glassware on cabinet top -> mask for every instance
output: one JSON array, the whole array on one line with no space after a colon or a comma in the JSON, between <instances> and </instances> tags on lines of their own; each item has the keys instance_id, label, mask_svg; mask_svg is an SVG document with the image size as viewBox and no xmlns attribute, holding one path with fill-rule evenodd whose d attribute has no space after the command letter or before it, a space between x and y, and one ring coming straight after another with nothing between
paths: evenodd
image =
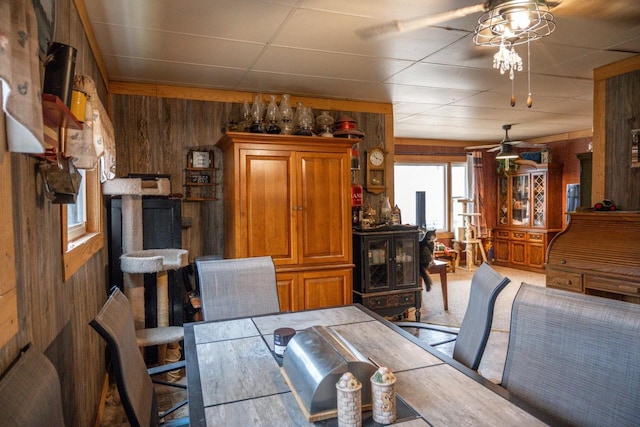
<instances>
[{"instance_id":1,"label":"glassware on cabinet top","mask_svg":"<svg viewBox=\"0 0 640 427\"><path fill-rule=\"evenodd\" d=\"M296 112L296 128L295 135L309 136L313 136L313 116L310 107L306 107L300 102L298 102Z\"/></svg>"},{"instance_id":2,"label":"glassware on cabinet top","mask_svg":"<svg viewBox=\"0 0 640 427\"><path fill-rule=\"evenodd\" d=\"M381 203L380 213L381 211L380 218L380 222L386 224L391 222L391 214L392 208L390 204L389 197L384 196Z\"/></svg>"},{"instance_id":3,"label":"glassware on cabinet top","mask_svg":"<svg viewBox=\"0 0 640 427\"><path fill-rule=\"evenodd\" d=\"M330 115L328 111L322 111L322 113L316 118L316 122L315 133L320 136L325 137L334 137L332 132L334 123L334 118Z\"/></svg>"},{"instance_id":4,"label":"glassware on cabinet top","mask_svg":"<svg viewBox=\"0 0 640 427\"><path fill-rule=\"evenodd\" d=\"M241 119L239 124L238 129L243 132L249 132L252 120L251 119L251 109L248 100L244 100L241 109Z\"/></svg>"},{"instance_id":5,"label":"glassware on cabinet top","mask_svg":"<svg viewBox=\"0 0 640 427\"><path fill-rule=\"evenodd\" d=\"M266 113L266 120L268 124L266 128L266 132L270 134L281 134L281 129L278 124L280 117L280 112L277 104L274 95L270 95L270 102L267 108Z\"/></svg>"},{"instance_id":6,"label":"glassware on cabinet top","mask_svg":"<svg viewBox=\"0 0 640 427\"><path fill-rule=\"evenodd\" d=\"M282 97L279 108L281 119L280 125L282 134L291 135L293 132L293 117L294 113L289 101L290 94L283 94Z\"/></svg>"},{"instance_id":7,"label":"glassware on cabinet top","mask_svg":"<svg viewBox=\"0 0 640 427\"><path fill-rule=\"evenodd\" d=\"M262 96L259 94L255 95L253 104L251 108L251 115L253 121L250 128L250 133L265 133L265 127L264 129L263 119L265 107L262 101Z\"/></svg>"}]
</instances>

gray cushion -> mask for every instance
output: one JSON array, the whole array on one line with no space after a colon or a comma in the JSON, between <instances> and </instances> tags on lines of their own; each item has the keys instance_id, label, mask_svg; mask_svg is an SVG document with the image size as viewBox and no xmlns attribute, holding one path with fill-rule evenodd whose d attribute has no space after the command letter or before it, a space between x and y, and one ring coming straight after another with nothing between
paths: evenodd
<instances>
[{"instance_id":1,"label":"gray cushion","mask_svg":"<svg viewBox=\"0 0 640 427\"><path fill-rule=\"evenodd\" d=\"M59 379L56 369L46 356L31 346L15 363L0 381L0 426L39 427L43 426L60 427L65 426L63 416L61 392Z\"/></svg>"},{"instance_id":2,"label":"gray cushion","mask_svg":"<svg viewBox=\"0 0 640 427\"><path fill-rule=\"evenodd\" d=\"M640 305L530 285L523 283L514 301L512 313L509 342L502 385L515 395L555 417L562 423L585 426L593 425L622 426L640 425Z\"/></svg>"},{"instance_id":3,"label":"gray cushion","mask_svg":"<svg viewBox=\"0 0 640 427\"><path fill-rule=\"evenodd\" d=\"M271 256L219 260L211 257L202 257L195 260L199 283L202 306L203 320L215 320L272 313L280 311L277 289L275 267Z\"/></svg>"}]
</instances>

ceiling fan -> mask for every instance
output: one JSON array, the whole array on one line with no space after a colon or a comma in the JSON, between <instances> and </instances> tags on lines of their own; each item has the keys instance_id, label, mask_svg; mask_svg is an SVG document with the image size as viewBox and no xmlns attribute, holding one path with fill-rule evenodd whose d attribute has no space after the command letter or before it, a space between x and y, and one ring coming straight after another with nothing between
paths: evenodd
<instances>
[{"instance_id":1,"label":"ceiling fan","mask_svg":"<svg viewBox=\"0 0 640 427\"><path fill-rule=\"evenodd\" d=\"M488 152L494 152L499 151L504 152L515 153L512 149L513 147L524 148L545 148L547 144L531 143L524 141L512 141L509 137L508 132L511 128L513 124L506 124L501 127L505 130L505 136L501 142L497 144L480 145L472 146L465 147L466 150L478 150L487 149ZM517 155L513 156L517 158Z\"/></svg>"},{"instance_id":2,"label":"ceiling fan","mask_svg":"<svg viewBox=\"0 0 640 427\"><path fill-rule=\"evenodd\" d=\"M638 0L610 0L606 1L598 0L559 0L555 1L547 0L487 0L482 3L435 14L404 20L397 20L356 30L357 34L364 39L374 39L397 33L408 32L435 25L476 13L485 13L494 9L508 13L515 8L542 6L558 14L588 17L595 17L620 20L633 20L640 17L640 10L635 3Z\"/></svg>"}]
</instances>

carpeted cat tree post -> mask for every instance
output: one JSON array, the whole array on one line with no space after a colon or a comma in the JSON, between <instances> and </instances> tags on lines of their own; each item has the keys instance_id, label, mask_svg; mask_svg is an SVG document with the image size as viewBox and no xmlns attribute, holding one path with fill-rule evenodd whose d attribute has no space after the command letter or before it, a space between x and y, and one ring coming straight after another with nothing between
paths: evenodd
<instances>
[{"instance_id":1,"label":"carpeted cat tree post","mask_svg":"<svg viewBox=\"0 0 640 427\"><path fill-rule=\"evenodd\" d=\"M169 326L168 299L168 270L174 270L188 265L188 251L183 249L157 249L143 250L143 229L142 196L168 196L170 192L170 182L166 177L151 181L136 178L117 178L104 182L103 187L103 195L118 195L122 197L122 238L123 254L120 258L123 273L124 291L131 303L134 313L138 346L142 347L158 345L158 363L173 362L180 360L179 342L185 335L181 326ZM145 328L144 273L156 273L157 299L157 328ZM172 356L167 359L167 345L168 345Z\"/></svg>"}]
</instances>

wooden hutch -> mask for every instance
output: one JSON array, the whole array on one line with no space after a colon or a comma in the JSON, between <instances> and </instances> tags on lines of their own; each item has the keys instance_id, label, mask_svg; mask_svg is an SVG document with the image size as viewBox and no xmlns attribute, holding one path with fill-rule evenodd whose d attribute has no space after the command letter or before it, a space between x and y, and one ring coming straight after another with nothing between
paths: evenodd
<instances>
[{"instance_id":1,"label":"wooden hutch","mask_svg":"<svg viewBox=\"0 0 640 427\"><path fill-rule=\"evenodd\" d=\"M524 160L516 160L517 167L502 173L498 178L497 224L493 232L495 264L533 271L543 270L548 242L562 229L562 164L540 163Z\"/></svg>"}]
</instances>

